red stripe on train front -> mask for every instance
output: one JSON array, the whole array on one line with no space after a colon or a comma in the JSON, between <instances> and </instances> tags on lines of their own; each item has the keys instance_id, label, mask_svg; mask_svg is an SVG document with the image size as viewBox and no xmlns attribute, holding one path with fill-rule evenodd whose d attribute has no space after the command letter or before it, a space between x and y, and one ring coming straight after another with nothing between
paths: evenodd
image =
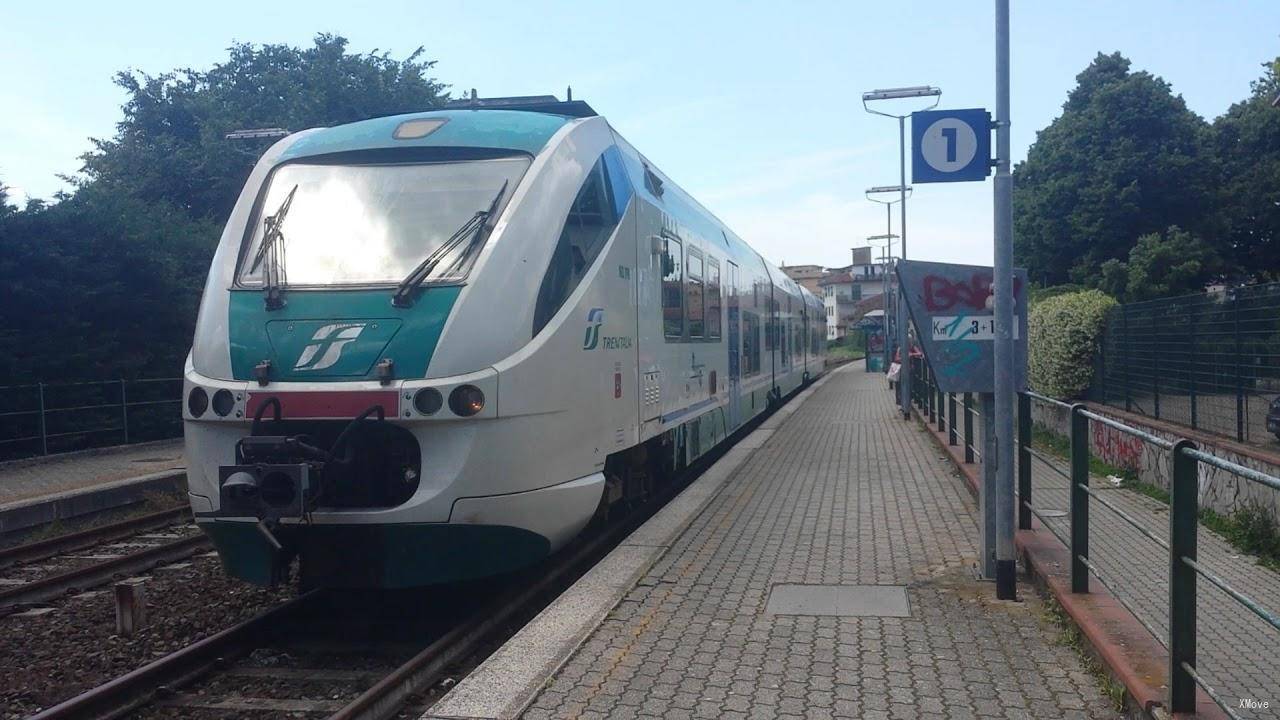
<instances>
[{"instance_id":1,"label":"red stripe on train front","mask_svg":"<svg viewBox=\"0 0 1280 720\"><path fill-rule=\"evenodd\" d=\"M396 417L398 413L398 393L394 391L313 391L309 392L281 392L249 393L246 405L248 418L254 417L259 407L271 397L280 399L283 419L308 418L312 419L323 418L351 419L375 405L380 405L387 417ZM273 410L269 408L263 415L264 420L273 417Z\"/></svg>"}]
</instances>

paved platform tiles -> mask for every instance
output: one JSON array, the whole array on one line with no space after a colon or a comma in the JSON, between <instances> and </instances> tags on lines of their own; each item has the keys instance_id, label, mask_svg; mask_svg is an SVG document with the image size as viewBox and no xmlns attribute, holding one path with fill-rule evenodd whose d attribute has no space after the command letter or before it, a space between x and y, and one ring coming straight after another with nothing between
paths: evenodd
<instances>
[{"instance_id":1,"label":"paved platform tiles","mask_svg":"<svg viewBox=\"0 0 1280 720\"><path fill-rule=\"evenodd\" d=\"M184 468L182 441L178 439L22 460L0 463L0 505L104 484L125 479Z\"/></svg>"},{"instance_id":2,"label":"paved platform tiles","mask_svg":"<svg viewBox=\"0 0 1280 720\"><path fill-rule=\"evenodd\" d=\"M1020 586L1021 603L994 601L994 587L971 578L977 537L976 506L924 431L897 418L881 377L847 366L808 399L736 472L721 491L558 672L523 715L527 718L762 718L779 717L902 718L1109 718L1117 715L1072 650L1060 644L1033 589ZM779 585L905 585L910 617L785 615L768 613L771 592Z\"/></svg>"},{"instance_id":3,"label":"paved platform tiles","mask_svg":"<svg viewBox=\"0 0 1280 720\"><path fill-rule=\"evenodd\" d=\"M1245 718L1280 718L1280 633L1203 578L1197 584L1198 616L1197 670L1231 706L1232 711ZM1090 555L1115 593L1125 600L1162 643L1168 638L1168 552L1096 501L1090 505ZM1202 525L1198 532L1198 560L1233 587L1273 612L1280 610L1280 573L1262 566ZM1157 537L1169 537L1168 505L1129 489L1116 487L1105 478L1093 476L1089 485ZM1033 460L1032 485L1033 506L1044 516L1045 511L1066 511L1069 507L1069 481L1061 475L1069 471L1066 463ZM1071 528L1068 515L1041 519L1065 544ZM1269 709L1236 707L1241 698L1269 702Z\"/></svg>"}]
</instances>

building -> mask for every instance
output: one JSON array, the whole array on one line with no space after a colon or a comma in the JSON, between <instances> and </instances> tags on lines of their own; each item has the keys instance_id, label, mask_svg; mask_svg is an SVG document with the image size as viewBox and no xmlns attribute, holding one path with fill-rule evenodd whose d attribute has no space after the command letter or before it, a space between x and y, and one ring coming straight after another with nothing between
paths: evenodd
<instances>
[{"instance_id":1,"label":"building","mask_svg":"<svg viewBox=\"0 0 1280 720\"><path fill-rule=\"evenodd\" d=\"M838 340L846 335L850 326L858 323L868 311L883 307L882 298L885 286L884 266L872 261L871 247L852 248L853 263L846 267L833 269L818 282L821 289L820 295L823 299L826 316L828 340Z\"/></svg>"},{"instance_id":2,"label":"building","mask_svg":"<svg viewBox=\"0 0 1280 720\"><path fill-rule=\"evenodd\" d=\"M790 278L817 296L821 296L821 290L819 282L828 272L822 265L798 265L788 266L784 263L781 267L782 271Z\"/></svg>"}]
</instances>

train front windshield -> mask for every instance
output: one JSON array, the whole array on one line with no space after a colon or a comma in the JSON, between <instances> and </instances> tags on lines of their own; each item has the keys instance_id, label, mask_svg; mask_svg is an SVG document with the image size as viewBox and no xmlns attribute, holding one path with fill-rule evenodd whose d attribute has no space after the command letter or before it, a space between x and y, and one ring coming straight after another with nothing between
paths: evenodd
<instances>
[{"instance_id":1,"label":"train front windshield","mask_svg":"<svg viewBox=\"0 0 1280 720\"><path fill-rule=\"evenodd\" d=\"M267 262L262 262L261 246L272 222L278 219L281 273L284 283L290 286L395 285L480 211L487 210L506 182L508 198L531 161L526 156L476 161L373 165L288 164L276 170L253 224L253 234L241 257L239 283L250 286L262 285ZM426 281L452 281L464 278L474 252L461 263L454 257L441 258ZM465 242L448 255L466 252Z\"/></svg>"}]
</instances>

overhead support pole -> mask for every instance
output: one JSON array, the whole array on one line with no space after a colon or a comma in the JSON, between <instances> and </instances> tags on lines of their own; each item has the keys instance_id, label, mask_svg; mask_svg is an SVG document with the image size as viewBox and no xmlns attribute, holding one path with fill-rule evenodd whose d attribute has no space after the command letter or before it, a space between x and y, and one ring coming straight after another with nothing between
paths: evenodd
<instances>
[{"instance_id":1,"label":"overhead support pole","mask_svg":"<svg viewBox=\"0 0 1280 720\"><path fill-rule=\"evenodd\" d=\"M1016 600L1016 569L1014 547L1015 512L1014 491L1014 416L1016 397L1014 330L1014 283L1012 243L1012 179L1010 171L1010 0L996 0L996 100L995 113L997 162L994 183L994 304L995 326L994 369L996 458L996 582L998 599Z\"/></svg>"},{"instance_id":2,"label":"overhead support pole","mask_svg":"<svg viewBox=\"0 0 1280 720\"><path fill-rule=\"evenodd\" d=\"M908 194L905 169L905 121L910 114L894 114L871 109L869 102L918 98L932 99L932 103L926 109L935 108L940 100L941 90L932 86L914 86L901 88L881 89L863 93L862 98L864 108L867 112L897 119L899 123L900 147L900 180L899 187L901 252L900 259L907 260L906 201ZM900 408L905 420L910 418L911 406L910 347L908 343L908 325L909 321L904 298L899 296L897 313L900 366L898 387Z\"/></svg>"}]
</instances>

